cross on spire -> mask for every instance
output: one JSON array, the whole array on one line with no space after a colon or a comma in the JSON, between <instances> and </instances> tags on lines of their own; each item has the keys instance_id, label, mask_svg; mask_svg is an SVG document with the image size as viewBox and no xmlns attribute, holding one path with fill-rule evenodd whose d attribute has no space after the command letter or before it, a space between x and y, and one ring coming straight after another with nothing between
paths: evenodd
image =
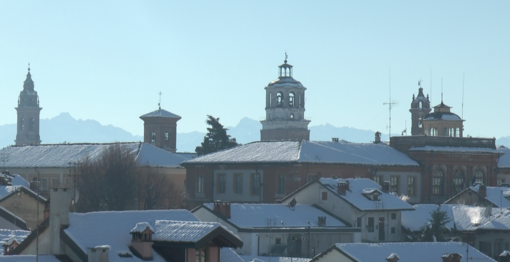
<instances>
[{"instance_id":1,"label":"cross on spire","mask_svg":"<svg viewBox=\"0 0 510 262\"><path fill-rule=\"evenodd\" d=\"M30 73L30 63L28 63L28 70Z\"/></svg>"},{"instance_id":2,"label":"cross on spire","mask_svg":"<svg viewBox=\"0 0 510 262\"><path fill-rule=\"evenodd\" d=\"M160 107L162 93L160 90L159 95L159 102L158 105L160 111L161 109L161 105Z\"/></svg>"}]
</instances>

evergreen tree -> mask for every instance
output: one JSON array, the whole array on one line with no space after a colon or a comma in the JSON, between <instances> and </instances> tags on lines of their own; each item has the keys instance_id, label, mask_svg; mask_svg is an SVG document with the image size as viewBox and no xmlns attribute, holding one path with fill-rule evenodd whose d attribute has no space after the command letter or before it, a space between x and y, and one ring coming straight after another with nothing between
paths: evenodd
<instances>
[{"instance_id":1,"label":"evergreen tree","mask_svg":"<svg viewBox=\"0 0 510 262\"><path fill-rule=\"evenodd\" d=\"M237 146L237 143L233 137L232 140L228 134L227 136L227 129L223 127L223 125L219 123L219 118L215 118L208 114L206 122L210 127L207 128L208 132L200 146L197 146L195 151L199 155L204 155L210 153Z\"/></svg>"},{"instance_id":2,"label":"evergreen tree","mask_svg":"<svg viewBox=\"0 0 510 262\"><path fill-rule=\"evenodd\" d=\"M420 241L429 242L437 241L440 242L445 241L445 238L443 237L443 233L446 229L446 224L452 220L448 216L446 211L441 211L439 205L436 210L430 212L431 216L428 223L422 229L423 233Z\"/></svg>"}]
</instances>

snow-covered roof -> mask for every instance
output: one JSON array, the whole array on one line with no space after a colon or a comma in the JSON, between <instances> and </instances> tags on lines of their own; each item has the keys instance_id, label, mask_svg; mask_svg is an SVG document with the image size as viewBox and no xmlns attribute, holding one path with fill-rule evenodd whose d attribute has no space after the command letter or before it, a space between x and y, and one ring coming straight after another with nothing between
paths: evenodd
<instances>
[{"instance_id":1,"label":"snow-covered roof","mask_svg":"<svg viewBox=\"0 0 510 262\"><path fill-rule=\"evenodd\" d=\"M307 204L298 204L291 210L288 205L280 204L240 204L232 203L230 206L231 218L227 220L239 228L299 228L311 226L313 228L318 227L318 217L326 217L326 225L322 227L346 227L346 225L336 218L319 209ZM213 203L207 203L203 205L211 210L215 209Z\"/></svg>"},{"instance_id":2,"label":"snow-covered roof","mask_svg":"<svg viewBox=\"0 0 510 262\"><path fill-rule=\"evenodd\" d=\"M486 189L486 195L485 199L486 199L495 205L495 206L505 208L510 208L510 188L508 187L491 187L487 186ZM479 192L479 185L475 185L477 186L471 186L470 189L476 192Z\"/></svg>"},{"instance_id":3,"label":"snow-covered roof","mask_svg":"<svg viewBox=\"0 0 510 262\"><path fill-rule=\"evenodd\" d=\"M411 151L427 151L448 152L453 152L472 153L500 153L497 149L480 147L464 147L434 146L424 146L422 147L413 147L408 150Z\"/></svg>"},{"instance_id":4,"label":"snow-covered roof","mask_svg":"<svg viewBox=\"0 0 510 262\"><path fill-rule=\"evenodd\" d=\"M36 255L10 255L8 256L2 256L0 260L3 262L11 262L9 261L16 262L37 262L35 261L44 262L60 262L62 261L55 256L53 255L39 255L36 259Z\"/></svg>"},{"instance_id":5,"label":"snow-covered roof","mask_svg":"<svg viewBox=\"0 0 510 262\"><path fill-rule=\"evenodd\" d=\"M96 143L92 144L53 144L33 146L14 146L1 149L0 153L9 155L8 161L5 163L7 168L23 168L38 167L42 168L55 167L69 167L70 163L75 163L83 160L88 157L92 160L97 159L102 153L106 149L115 143ZM172 153L156 147L150 144L139 142L127 142L125 143L118 143L122 147L134 154L135 154L137 164L142 165L146 165L162 167L178 167L180 163L186 160L186 158Z\"/></svg>"},{"instance_id":6,"label":"snow-covered roof","mask_svg":"<svg viewBox=\"0 0 510 262\"><path fill-rule=\"evenodd\" d=\"M503 146L499 146L497 150L502 153L505 153L499 159L498 164L498 168L510 168L510 148Z\"/></svg>"},{"instance_id":7,"label":"snow-covered roof","mask_svg":"<svg viewBox=\"0 0 510 262\"><path fill-rule=\"evenodd\" d=\"M390 193L383 192L381 186L370 179L364 178L359 178L355 179L351 178L346 179L320 178L319 182L332 191L338 196L346 201L358 209L363 211L384 210L413 210L412 206L398 197ZM379 201L374 201L367 198L363 193L367 190L377 189L380 192ZM337 189L337 185L341 182L348 182L349 190L347 190L345 195L338 194Z\"/></svg>"},{"instance_id":8,"label":"snow-covered roof","mask_svg":"<svg viewBox=\"0 0 510 262\"><path fill-rule=\"evenodd\" d=\"M405 212L401 213L401 223L403 227L411 230L412 231L418 231L429 222L429 219L431 219L431 213L437 209L438 205L434 204L418 204L414 206L415 211ZM454 228L453 216L451 211L453 207L458 206L453 204L444 204L440 206L440 211L445 211L447 215L450 220L445 226L449 228Z\"/></svg>"},{"instance_id":9,"label":"snow-covered roof","mask_svg":"<svg viewBox=\"0 0 510 262\"><path fill-rule=\"evenodd\" d=\"M150 112L139 117L142 118L153 117L157 117L174 118L181 119L181 117L180 116L170 112L163 109L157 109L157 110Z\"/></svg>"},{"instance_id":10,"label":"snow-covered roof","mask_svg":"<svg viewBox=\"0 0 510 262\"><path fill-rule=\"evenodd\" d=\"M263 142L255 142L239 146L229 149L195 158L184 162L183 164L207 164L230 163L278 163L285 162L308 163L355 164L365 165L388 166L419 166L419 164L401 152L389 146L382 143L353 143L345 141L334 142L324 141L304 141L300 142L294 141L277 141Z\"/></svg>"},{"instance_id":11,"label":"snow-covered roof","mask_svg":"<svg viewBox=\"0 0 510 262\"><path fill-rule=\"evenodd\" d=\"M259 256L241 255L240 257L246 262L306 262L310 261L310 258L306 258L288 257L275 257Z\"/></svg>"},{"instance_id":12,"label":"snow-covered roof","mask_svg":"<svg viewBox=\"0 0 510 262\"><path fill-rule=\"evenodd\" d=\"M419 242L407 243L381 243L377 244L363 243L339 243L334 246L359 262L363 262L384 261L391 253L398 255L401 262L414 261L442 261L442 256L447 253L458 253L465 257L467 248L469 251L469 257L473 260L496 261L474 248L464 243L454 242L436 242L432 243L426 242ZM314 260L321 260L317 256Z\"/></svg>"},{"instance_id":13,"label":"snow-covered roof","mask_svg":"<svg viewBox=\"0 0 510 262\"><path fill-rule=\"evenodd\" d=\"M162 220L156 220L156 230L153 239L158 241L179 242L195 243L202 239L214 230L218 228L222 228L236 237L239 241L243 241L224 226L217 222L188 221Z\"/></svg>"},{"instance_id":14,"label":"snow-covered roof","mask_svg":"<svg viewBox=\"0 0 510 262\"><path fill-rule=\"evenodd\" d=\"M461 116L460 118L457 114L449 112L434 112L429 114L424 117L424 120L437 120L462 121Z\"/></svg>"},{"instance_id":15,"label":"snow-covered roof","mask_svg":"<svg viewBox=\"0 0 510 262\"><path fill-rule=\"evenodd\" d=\"M510 231L510 209L489 208L489 210L485 207L476 207L461 205L459 205L452 208L453 219L457 230L462 231L489 230L499 230Z\"/></svg>"},{"instance_id":16,"label":"snow-covered roof","mask_svg":"<svg viewBox=\"0 0 510 262\"><path fill-rule=\"evenodd\" d=\"M232 248L221 248L220 251L220 262L245 262L245 260L238 255Z\"/></svg>"},{"instance_id":17,"label":"snow-covered roof","mask_svg":"<svg viewBox=\"0 0 510 262\"><path fill-rule=\"evenodd\" d=\"M10 241L16 240L19 244L20 243L31 233L30 231L22 230L18 230L0 229L0 256L3 256L4 250L2 246Z\"/></svg>"},{"instance_id":18,"label":"snow-covered roof","mask_svg":"<svg viewBox=\"0 0 510 262\"><path fill-rule=\"evenodd\" d=\"M156 221L163 219L170 219L178 221L199 221L196 217L187 210L154 210L150 211L116 211L102 212L80 213L69 213L69 220L70 226L63 230L78 246L84 253L87 253L87 248L102 245L109 245L111 249L108 256L110 262L121 261L125 261L125 259L118 256L118 252L129 250L129 246L131 239L129 232L139 222L148 222L154 228L156 228ZM153 261L165 261L157 252L153 252ZM143 261L134 255L130 260L135 261Z\"/></svg>"},{"instance_id":19,"label":"snow-covered roof","mask_svg":"<svg viewBox=\"0 0 510 262\"><path fill-rule=\"evenodd\" d=\"M152 230L150 231L155 232L154 230L148 222L140 222L136 224L134 228L131 229L130 233L141 233L145 231L147 229Z\"/></svg>"},{"instance_id":20,"label":"snow-covered roof","mask_svg":"<svg viewBox=\"0 0 510 262\"><path fill-rule=\"evenodd\" d=\"M15 174L9 177L11 177L11 185L1 185L0 188L0 199L14 192L20 187L22 186L27 188L27 190L30 186L30 183L23 178L17 174ZM9 175L5 175L3 176L7 176Z\"/></svg>"}]
</instances>

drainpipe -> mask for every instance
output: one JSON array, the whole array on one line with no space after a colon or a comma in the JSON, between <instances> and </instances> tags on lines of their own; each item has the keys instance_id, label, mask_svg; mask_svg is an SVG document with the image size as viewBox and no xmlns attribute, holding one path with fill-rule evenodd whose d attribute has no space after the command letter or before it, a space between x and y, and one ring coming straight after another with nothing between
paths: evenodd
<instances>
[{"instance_id":1,"label":"drainpipe","mask_svg":"<svg viewBox=\"0 0 510 262\"><path fill-rule=\"evenodd\" d=\"M433 157L434 155L432 149L431 152L431 159L429 163L429 168L430 172L429 177L429 200L431 203L432 199L432 182L433 170L432 165Z\"/></svg>"},{"instance_id":2,"label":"drainpipe","mask_svg":"<svg viewBox=\"0 0 510 262\"><path fill-rule=\"evenodd\" d=\"M39 224L38 220L39 214L39 198L40 184L39 186L40 180L40 174L36 167L35 166L35 170L37 173L37 186L38 184L37 193L37 198L36 202L37 206L36 221L36 232L37 230L36 237L36 262L38 262L39 240Z\"/></svg>"},{"instance_id":3,"label":"drainpipe","mask_svg":"<svg viewBox=\"0 0 510 262\"><path fill-rule=\"evenodd\" d=\"M258 175L259 191L259 203L262 203L262 190L263 186L262 179L261 175L259 174L257 165L255 165L255 170L257 175Z\"/></svg>"}]
</instances>

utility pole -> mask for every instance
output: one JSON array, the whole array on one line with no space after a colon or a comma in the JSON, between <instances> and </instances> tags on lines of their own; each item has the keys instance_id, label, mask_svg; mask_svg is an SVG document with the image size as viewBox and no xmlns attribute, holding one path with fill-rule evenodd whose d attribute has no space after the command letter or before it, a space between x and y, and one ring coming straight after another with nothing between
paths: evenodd
<instances>
[{"instance_id":1,"label":"utility pole","mask_svg":"<svg viewBox=\"0 0 510 262\"><path fill-rule=\"evenodd\" d=\"M391 96L391 75L389 70L389 101L387 103L383 103L383 105L388 105L389 107L389 139L391 136L391 115L392 105L397 104L393 102L392 103Z\"/></svg>"}]
</instances>

